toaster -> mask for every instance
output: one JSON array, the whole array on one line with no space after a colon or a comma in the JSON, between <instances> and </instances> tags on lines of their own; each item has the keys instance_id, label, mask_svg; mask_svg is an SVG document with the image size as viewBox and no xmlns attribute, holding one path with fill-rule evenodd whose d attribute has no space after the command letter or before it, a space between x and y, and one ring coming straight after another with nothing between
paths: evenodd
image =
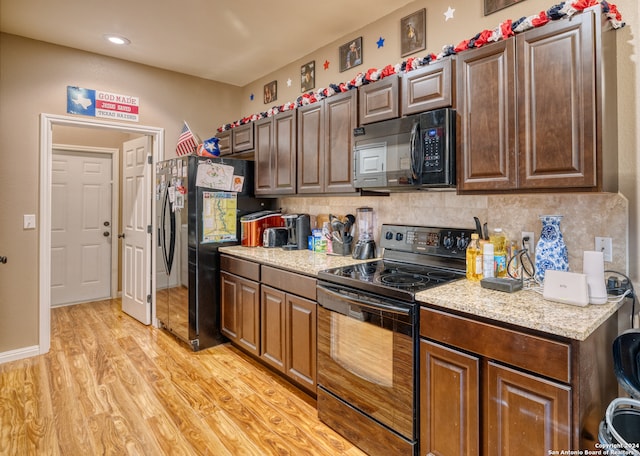
<instances>
[{"instance_id":1,"label":"toaster","mask_svg":"<svg viewBox=\"0 0 640 456\"><path fill-rule=\"evenodd\" d=\"M288 239L288 230L283 227L268 227L263 232L263 247L267 248L276 247L281 247L287 243Z\"/></svg>"}]
</instances>

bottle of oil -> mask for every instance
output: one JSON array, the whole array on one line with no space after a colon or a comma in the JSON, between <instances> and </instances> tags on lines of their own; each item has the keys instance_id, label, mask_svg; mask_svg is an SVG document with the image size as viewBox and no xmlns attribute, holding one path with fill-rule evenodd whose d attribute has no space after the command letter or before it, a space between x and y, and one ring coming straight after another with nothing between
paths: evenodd
<instances>
[{"instance_id":1,"label":"bottle of oil","mask_svg":"<svg viewBox=\"0 0 640 456\"><path fill-rule=\"evenodd\" d=\"M490 237L490 241L494 247L494 265L495 277L507 277L507 241L505 236L503 233L501 228L495 228L493 233Z\"/></svg>"},{"instance_id":2,"label":"bottle of oil","mask_svg":"<svg viewBox=\"0 0 640 456\"><path fill-rule=\"evenodd\" d=\"M479 236L476 232L471 235L471 240L466 250L466 276L468 280L475 281L479 281L482 277L482 253L479 246Z\"/></svg>"}]
</instances>

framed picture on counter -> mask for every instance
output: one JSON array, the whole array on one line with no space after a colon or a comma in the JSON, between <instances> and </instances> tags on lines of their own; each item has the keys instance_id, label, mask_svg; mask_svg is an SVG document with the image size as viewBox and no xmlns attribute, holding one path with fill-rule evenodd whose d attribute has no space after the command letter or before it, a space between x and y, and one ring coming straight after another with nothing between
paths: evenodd
<instances>
[{"instance_id":1,"label":"framed picture on counter","mask_svg":"<svg viewBox=\"0 0 640 456\"><path fill-rule=\"evenodd\" d=\"M401 33L401 56L404 57L419 51L426 49L426 9L423 8L401 19L400 23Z\"/></svg>"},{"instance_id":2,"label":"framed picture on counter","mask_svg":"<svg viewBox=\"0 0 640 456\"><path fill-rule=\"evenodd\" d=\"M264 104L269 104L276 101L277 99L277 81L275 80L269 83L264 85Z\"/></svg>"}]
</instances>

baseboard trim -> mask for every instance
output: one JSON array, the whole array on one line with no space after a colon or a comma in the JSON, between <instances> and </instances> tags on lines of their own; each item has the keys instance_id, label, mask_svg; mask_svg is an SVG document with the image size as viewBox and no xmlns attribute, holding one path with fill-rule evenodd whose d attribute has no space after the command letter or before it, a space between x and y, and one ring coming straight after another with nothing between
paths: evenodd
<instances>
[{"instance_id":1,"label":"baseboard trim","mask_svg":"<svg viewBox=\"0 0 640 456\"><path fill-rule=\"evenodd\" d=\"M35 346L26 347L18 349L8 351L0 353L0 364L18 360L31 357L36 356L40 354L39 346L35 345Z\"/></svg>"}]
</instances>

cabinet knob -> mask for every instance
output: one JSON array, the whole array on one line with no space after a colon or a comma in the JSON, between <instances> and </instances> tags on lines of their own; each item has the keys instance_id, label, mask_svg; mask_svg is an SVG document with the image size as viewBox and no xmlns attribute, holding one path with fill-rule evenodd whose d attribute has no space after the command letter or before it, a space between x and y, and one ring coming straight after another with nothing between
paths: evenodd
<instances>
[{"instance_id":1,"label":"cabinet knob","mask_svg":"<svg viewBox=\"0 0 640 456\"><path fill-rule=\"evenodd\" d=\"M7 257L5 256L0 256L0 263L2 264L6 264L7 262Z\"/></svg>"}]
</instances>

